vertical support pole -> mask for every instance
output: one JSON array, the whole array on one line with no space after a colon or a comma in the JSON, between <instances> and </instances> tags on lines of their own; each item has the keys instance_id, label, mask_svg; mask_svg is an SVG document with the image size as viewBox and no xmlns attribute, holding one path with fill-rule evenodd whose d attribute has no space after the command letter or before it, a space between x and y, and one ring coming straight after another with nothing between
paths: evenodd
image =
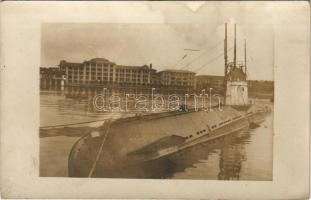
<instances>
[{"instance_id":1,"label":"vertical support pole","mask_svg":"<svg viewBox=\"0 0 311 200\"><path fill-rule=\"evenodd\" d=\"M236 45L236 25L235 23L234 34L234 67L236 67L236 52L237 54L236 50L237 52Z\"/></svg>"},{"instance_id":2,"label":"vertical support pole","mask_svg":"<svg viewBox=\"0 0 311 200\"><path fill-rule=\"evenodd\" d=\"M247 59L246 48L246 38L244 41L244 61L245 73L246 79L247 77L247 64L246 57Z\"/></svg>"},{"instance_id":3,"label":"vertical support pole","mask_svg":"<svg viewBox=\"0 0 311 200\"><path fill-rule=\"evenodd\" d=\"M227 61L228 63L227 48L227 22L225 25L225 32L224 47L224 59L225 61L224 66L225 64L224 68L225 72L224 73L224 96L223 94L224 98L224 105L226 101L227 84L227 77L228 65Z\"/></svg>"},{"instance_id":4,"label":"vertical support pole","mask_svg":"<svg viewBox=\"0 0 311 200\"><path fill-rule=\"evenodd\" d=\"M65 65L65 70L66 70L65 74L67 78L66 77L66 82L68 85L68 79L69 75L68 71L68 67L69 66Z\"/></svg>"},{"instance_id":5,"label":"vertical support pole","mask_svg":"<svg viewBox=\"0 0 311 200\"><path fill-rule=\"evenodd\" d=\"M91 81L91 74L92 68L91 67L91 63L89 63L89 84Z\"/></svg>"},{"instance_id":6,"label":"vertical support pole","mask_svg":"<svg viewBox=\"0 0 311 200\"><path fill-rule=\"evenodd\" d=\"M86 78L86 65L84 62L83 67L83 84L85 84Z\"/></svg>"},{"instance_id":7,"label":"vertical support pole","mask_svg":"<svg viewBox=\"0 0 311 200\"><path fill-rule=\"evenodd\" d=\"M225 64L224 62L224 67L225 73L224 71L224 76L226 79L227 71L227 63L228 59L227 52L227 22L225 25L225 32L224 47L224 58Z\"/></svg>"}]
</instances>

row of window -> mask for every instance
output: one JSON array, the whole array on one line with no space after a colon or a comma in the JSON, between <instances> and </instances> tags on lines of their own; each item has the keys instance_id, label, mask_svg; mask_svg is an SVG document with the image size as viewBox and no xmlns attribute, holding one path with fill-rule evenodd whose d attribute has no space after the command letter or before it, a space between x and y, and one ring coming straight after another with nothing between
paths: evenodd
<instances>
[{"instance_id":1,"label":"row of window","mask_svg":"<svg viewBox=\"0 0 311 200\"><path fill-rule=\"evenodd\" d=\"M212 125L211 128L213 129L217 127L217 125Z\"/></svg>"},{"instance_id":2,"label":"row of window","mask_svg":"<svg viewBox=\"0 0 311 200\"><path fill-rule=\"evenodd\" d=\"M87 68L86 70L80 69L68 69L69 72L75 71L76 73L77 71L82 72L87 71L85 72L93 71L91 72L100 71L111 71L113 70L109 70L106 68L102 69L104 68L97 68L97 70L95 69L91 69L91 70Z\"/></svg>"},{"instance_id":3,"label":"row of window","mask_svg":"<svg viewBox=\"0 0 311 200\"><path fill-rule=\"evenodd\" d=\"M204 133L208 130L204 129L195 133L198 135L199 135ZM190 135L186 136L186 139L192 138L193 136L194 135ZM209 133L205 134L208 135L209 135Z\"/></svg>"},{"instance_id":4,"label":"row of window","mask_svg":"<svg viewBox=\"0 0 311 200\"><path fill-rule=\"evenodd\" d=\"M137 81L140 82L138 81L148 82L148 81L147 77L146 79L135 78L129 79L131 78L118 77L117 76L115 80L116 82L119 81L125 81L123 80L135 82ZM92 79L91 80L102 80L103 78L103 80L107 79L106 80L110 78L106 77L104 77L98 76L96 77L94 76L90 78ZM68 76L68 80L72 80L72 79L76 80L80 79L79 80L83 81L83 77L76 77ZM87 76L85 80L90 80L88 77ZM114 78L110 77L111 80Z\"/></svg>"},{"instance_id":5,"label":"row of window","mask_svg":"<svg viewBox=\"0 0 311 200\"><path fill-rule=\"evenodd\" d=\"M141 80L136 79L132 80L128 79L118 79L113 82L124 82L133 83L137 83L135 82L139 83ZM88 80L103 81L103 80L106 81L108 80L107 78L101 79L103 78L97 77L97 80L96 77L91 78L93 79L88 79L84 81L87 82ZM80 80L76 79L68 78L68 82L74 82L72 81L79 82L83 83L83 79L78 79ZM112 79L108 79L111 81L112 81ZM146 80L143 82L147 82L147 80Z\"/></svg>"},{"instance_id":6,"label":"row of window","mask_svg":"<svg viewBox=\"0 0 311 200\"><path fill-rule=\"evenodd\" d=\"M238 115L240 116L237 116L231 119L229 119L225 121L219 123L218 125L220 126L233 120L238 118L242 117L242 115ZM208 130L204 129L195 133L198 135L199 135L204 133ZM193 137L193 135L189 135L185 137L188 138L186 139L191 138ZM213 129L217 127L217 125L212 125L211 128ZM208 135L209 135L209 133L205 134Z\"/></svg>"},{"instance_id":7,"label":"row of window","mask_svg":"<svg viewBox=\"0 0 311 200\"><path fill-rule=\"evenodd\" d=\"M81 83L85 84L94 83L101 83L99 84L106 83L122 84L131 85L149 85L148 83L132 82L118 81L120 82L113 82L111 79L110 81L104 80L99 80L91 79L93 80L89 80L84 82L80 80L79 81L77 80L68 80L68 83Z\"/></svg>"},{"instance_id":8,"label":"row of window","mask_svg":"<svg viewBox=\"0 0 311 200\"><path fill-rule=\"evenodd\" d=\"M141 77L140 75L135 75L137 76L133 75L132 76L129 74L125 74L127 75L121 74L116 74L116 77L120 77L118 76L123 77ZM150 76L146 75L143 75L142 77L147 78L148 77Z\"/></svg>"},{"instance_id":9,"label":"row of window","mask_svg":"<svg viewBox=\"0 0 311 200\"><path fill-rule=\"evenodd\" d=\"M104 75L104 76L97 74L99 75L87 76L79 76L75 75L71 76L73 75L68 75L68 79L82 79L80 80L86 79L86 80L90 78L91 77L92 78L96 78L96 77L100 79L103 77L104 78L108 78L109 76L112 80L112 76L110 76Z\"/></svg>"},{"instance_id":10,"label":"row of window","mask_svg":"<svg viewBox=\"0 0 311 200\"><path fill-rule=\"evenodd\" d=\"M117 74L114 76L118 78L119 77L128 78L132 77L133 78L139 78L140 80L141 76L132 76L128 75L124 76L119 76L121 75ZM108 77L109 74L102 74L96 73L98 74L92 73L91 76L96 76L97 74L97 77ZM76 77L80 76L78 77L82 78L85 76L81 75L75 74L76 73L72 74L71 73L67 76L70 77ZM144 76L146 75L142 76L142 78L147 79L148 79L148 76ZM86 76L88 79L89 75L90 74L86 74L85 78ZM114 75L110 74L110 78L111 77Z\"/></svg>"},{"instance_id":11,"label":"row of window","mask_svg":"<svg viewBox=\"0 0 311 200\"><path fill-rule=\"evenodd\" d=\"M81 70L78 74L78 71L68 71L68 74L77 74L84 75L83 70L81 73ZM92 74L96 74L96 71L91 71L93 72L86 71L85 75L87 75L91 73ZM109 74L108 72L104 72L104 73L101 71L97 71L97 74L103 74L101 73L105 74ZM110 73L110 74L114 74L113 73L111 70Z\"/></svg>"},{"instance_id":12,"label":"row of window","mask_svg":"<svg viewBox=\"0 0 311 200\"><path fill-rule=\"evenodd\" d=\"M203 129L203 130L197 132L197 135L199 135L207 131L205 130L207 129Z\"/></svg>"},{"instance_id":13,"label":"row of window","mask_svg":"<svg viewBox=\"0 0 311 200\"><path fill-rule=\"evenodd\" d=\"M149 73L149 71L141 70L125 69L115 69L116 72L127 73ZM109 68L107 67L97 66L97 68L94 66L91 67L91 69L88 65L85 69L85 71L97 71L95 70L99 71L100 70L109 71ZM83 73L84 69L83 67L79 68L68 67L68 71L82 71ZM115 70L111 67L110 70L111 71Z\"/></svg>"}]
</instances>

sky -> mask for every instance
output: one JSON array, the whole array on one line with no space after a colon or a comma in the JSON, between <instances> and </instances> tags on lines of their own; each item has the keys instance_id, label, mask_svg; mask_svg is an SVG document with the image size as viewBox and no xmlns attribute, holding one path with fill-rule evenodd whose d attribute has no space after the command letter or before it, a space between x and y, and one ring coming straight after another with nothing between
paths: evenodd
<instances>
[{"instance_id":1,"label":"sky","mask_svg":"<svg viewBox=\"0 0 311 200\"><path fill-rule=\"evenodd\" d=\"M248 78L259 80L273 80L275 63L275 31L281 20L275 20L275 13L271 12L271 4L259 4L231 2L188 4L188 6L178 3L154 3L143 4L137 11L143 17L153 16L160 19L161 23L53 23L43 23L41 30L41 67L57 66L62 59L71 62L82 62L99 56L121 65L135 65L139 66L152 63L154 68L158 70L171 69L185 69L193 71L200 75L206 74L213 75L223 75L224 68L223 49L224 31L225 23L228 23L228 53L229 61L233 61L233 42L234 24L237 24L237 62L244 62L244 39L247 43L247 58ZM190 51L184 49L194 49L199 51Z\"/></svg>"}]
</instances>

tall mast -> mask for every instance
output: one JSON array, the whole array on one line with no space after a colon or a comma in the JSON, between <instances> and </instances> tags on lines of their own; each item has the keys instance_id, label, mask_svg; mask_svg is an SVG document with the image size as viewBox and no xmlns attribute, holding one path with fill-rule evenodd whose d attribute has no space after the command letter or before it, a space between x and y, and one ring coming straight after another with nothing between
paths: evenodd
<instances>
[{"instance_id":1,"label":"tall mast","mask_svg":"<svg viewBox=\"0 0 311 200\"><path fill-rule=\"evenodd\" d=\"M236 25L235 23L234 32L234 67L236 67Z\"/></svg>"},{"instance_id":2,"label":"tall mast","mask_svg":"<svg viewBox=\"0 0 311 200\"><path fill-rule=\"evenodd\" d=\"M246 48L246 38L244 41L244 61L245 73L245 77L247 73L247 64L246 57L247 59Z\"/></svg>"},{"instance_id":3,"label":"tall mast","mask_svg":"<svg viewBox=\"0 0 311 200\"><path fill-rule=\"evenodd\" d=\"M225 23L225 32L224 47L224 62L225 60L224 67L224 71L225 69L224 74L225 79L227 75L227 64L228 60L227 53L227 23Z\"/></svg>"},{"instance_id":4,"label":"tall mast","mask_svg":"<svg viewBox=\"0 0 311 200\"><path fill-rule=\"evenodd\" d=\"M227 84L227 66L228 68L227 64L228 60L227 51L227 23L225 23L225 32L224 47L224 62L225 60L224 66L225 64L224 68L225 72L224 70L224 105L226 101L226 94L227 88L226 90Z\"/></svg>"}]
</instances>

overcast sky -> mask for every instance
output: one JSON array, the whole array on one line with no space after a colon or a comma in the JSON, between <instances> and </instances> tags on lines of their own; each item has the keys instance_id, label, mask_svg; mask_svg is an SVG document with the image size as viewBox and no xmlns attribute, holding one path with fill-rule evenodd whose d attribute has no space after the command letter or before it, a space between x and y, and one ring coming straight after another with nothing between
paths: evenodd
<instances>
[{"instance_id":1,"label":"overcast sky","mask_svg":"<svg viewBox=\"0 0 311 200\"><path fill-rule=\"evenodd\" d=\"M142 65L152 63L157 70L169 69L188 69L200 74L223 75L224 60L223 55L224 24L228 22L228 49L232 49L228 52L229 60L233 60L233 38L234 24L237 23L237 60L242 62L244 58L244 38L247 42L247 58L249 79L273 80L273 73L275 50L275 26L281 20L273 20L270 4L263 4L259 7L250 3L244 4L228 2L210 3L188 7L178 3L162 4L153 3L144 5L147 12L139 10L136 12L142 12L140 16L150 15L161 18L164 23L146 23L140 24L134 23L47 23L42 25L41 66L47 67L56 65L63 59L70 62L80 62L97 57L102 57L123 65ZM201 51L188 51L183 49L195 49Z\"/></svg>"}]
</instances>

